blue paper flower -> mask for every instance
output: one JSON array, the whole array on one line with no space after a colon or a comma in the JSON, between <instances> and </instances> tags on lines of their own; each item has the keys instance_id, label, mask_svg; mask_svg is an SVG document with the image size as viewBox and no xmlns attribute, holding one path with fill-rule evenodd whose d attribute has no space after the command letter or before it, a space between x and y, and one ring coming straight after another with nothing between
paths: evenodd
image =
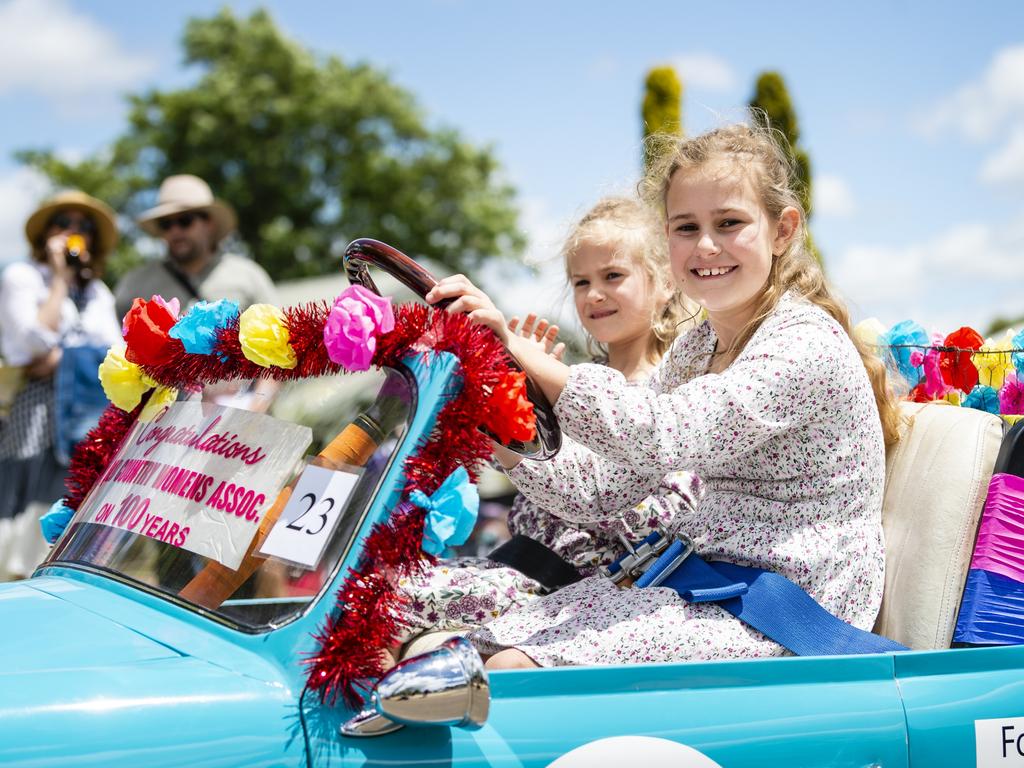
<instances>
[{"instance_id":1,"label":"blue paper flower","mask_svg":"<svg viewBox=\"0 0 1024 768\"><path fill-rule=\"evenodd\" d=\"M239 305L232 300L222 299L214 302L198 301L189 312L178 320L169 332L169 337L180 339L187 353L208 355L213 352L219 330L229 325L239 314Z\"/></svg>"},{"instance_id":2,"label":"blue paper flower","mask_svg":"<svg viewBox=\"0 0 1024 768\"><path fill-rule=\"evenodd\" d=\"M962 402L962 406L988 412L997 415L1000 413L1000 406L998 393L994 388L984 385L976 385Z\"/></svg>"},{"instance_id":3,"label":"blue paper flower","mask_svg":"<svg viewBox=\"0 0 1024 768\"><path fill-rule=\"evenodd\" d=\"M51 544L55 543L67 526L75 512L65 505L63 498L54 503L48 511L40 519L40 525L44 539Z\"/></svg>"},{"instance_id":4,"label":"blue paper flower","mask_svg":"<svg viewBox=\"0 0 1024 768\"><path fill-rule=\"evenodd\" d=\"M922 326L911 320L905 320L895 325L887 332L879 336L878 345L890 348L890 352L899 372L912 388L919 383L923 374L923 366L911 364L911 356L915 351L923 353L924 349L931 344L927 333Z\"/></svg>"},{"instance_id":5,"label":"blue paper flower","mask_svg":"<svg viewBox=\"0 0 1024 768\"><path fill-rule=\"evenodd\" d=\"M439 557L447 547L465 543L474 527L479 509L479 496L475 485L471 483L464 467L459 467L448 476L437 490L429 496L416 488L410 495L410 502L427 511L424 528L422 549L428 553Z\"/></svg>"},{"instance_id":6,"label":"blue paper flower","mask_svg":"<svg viewBox=\"0 0 1024 768\"><path fill-rule=\"evenodd\" d=\"M1013 352L1011 358L1019 378L1024 378L1024 351L1019 352ZM1013 337L1012 344L1014 349L1024 349L1024 329Z\"/></svg>"}]
</instances>

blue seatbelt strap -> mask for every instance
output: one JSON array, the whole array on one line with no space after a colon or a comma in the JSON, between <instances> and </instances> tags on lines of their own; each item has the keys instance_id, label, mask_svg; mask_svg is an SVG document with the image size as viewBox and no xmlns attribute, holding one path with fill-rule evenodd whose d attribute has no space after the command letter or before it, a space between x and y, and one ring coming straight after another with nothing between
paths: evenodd
<instances>
[{"instance_id":1,"label":"blue seatbelt strap","mask_svg":"<svg viewBox=\"0 0 1024 768\"><path fill-rule=\"evenodd\" d=\"M904 646L881 636L854 627L828 612L799 586L782 575L761 569L716 561L706 562L693 552L685 556L685 544L676 540L635 583L636 587L663 586L672 588L685 600L692 603L715 602L731 614L797 655L839 655L880 653L909 650Z\"/></svg>"}]
</instances>

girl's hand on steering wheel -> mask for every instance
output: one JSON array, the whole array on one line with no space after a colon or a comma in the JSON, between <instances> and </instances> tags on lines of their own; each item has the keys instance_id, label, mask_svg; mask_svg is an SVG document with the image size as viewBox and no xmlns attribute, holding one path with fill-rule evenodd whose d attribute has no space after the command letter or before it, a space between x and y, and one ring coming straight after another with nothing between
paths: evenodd
<instances>
[{"instance_id":1,"label":"girl's hand on steering wheel","mask_svg":"<svg viewBox=\"0 0 1024 768\"><path fill-rule=\"evenodd\" d=\"M546 318L538 318L536 314L530 313L526 317L521 326L519 317L513 317L508 324L508 330L513 334L533 343L556 360L562 360L565 350L565 343L556 342L559 331L559 326L550 323Z\"/></svg>"},{"instance_id":2,"label":"girl's hand on steering wheel","mask_svg":"<svg viewBox=\"0 0 1024 768\"><path fill-rule=\"evenodd\" d=\"M474 321L491 329L507 348L510 340L510 335L504 316L489 297L466 277L460 274L441 279L426 295L425 300L432 305L448 298L453 302L445 308L448 312L465 313Z\"/></svg>"}]
</instances>

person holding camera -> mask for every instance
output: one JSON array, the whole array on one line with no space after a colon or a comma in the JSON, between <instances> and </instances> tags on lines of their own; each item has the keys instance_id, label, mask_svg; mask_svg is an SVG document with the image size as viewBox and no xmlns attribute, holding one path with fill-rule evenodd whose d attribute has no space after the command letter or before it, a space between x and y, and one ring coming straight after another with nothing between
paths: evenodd
<instances>
[{"instance_id":1,"label":"person holding camera","mask_svg":"<svg viewBox=\"0 0 1024 768\"><path fill-rule=\"evenodd\" d=\"M8 414L0 426L0 544L0 577L28 576L45 553L46 548L37 520L53 501L64 495L65 467L71 448L97 420L105 403L95 370L106 349L122 339L112 293L100 278L107 257L119 239L115 214L104 202L78 191L65 191L42 203L26 220L25 233L31 247L31 260L10 264L0 276L0 350L7 373L16 375Z\"/></svg>"}]
</instances>

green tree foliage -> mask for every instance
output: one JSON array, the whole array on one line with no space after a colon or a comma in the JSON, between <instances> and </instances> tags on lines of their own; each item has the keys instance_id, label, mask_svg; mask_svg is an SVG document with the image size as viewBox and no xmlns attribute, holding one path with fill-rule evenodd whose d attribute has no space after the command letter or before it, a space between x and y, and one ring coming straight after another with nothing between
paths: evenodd
<instances>
[{"instance_id":1,"label":"green tree foliage","mask_svg":"<svg viewBox=\"0 0 1024 768\"><path fill-rule=\"evenodd\" d=\"M683 86L674 68L670 66L653 67L648 73L645 82L642 109L643 136L645 140L652 135L676 134L682 135L682 124L681 107ZM645 141L645 160L650 147Z\"/></svg>"},{"instance_id":2,"label":"green tree foliage","mask_svg":"<svg viewBox=\"0 0 1024 768\"><path fill-rule=\"evenodd\" d=\"M794 160L794 168L799 188L801 202L808 217L812 216L812 168L810 158L806 150L799 144L800 132L796 112L782 76L778 72L768 71L762 73L756 81L754 94L749 105L756 121L762 124L766 121L768 126L778 131L785 137L787 148ZM823 260L809 233L807 244L818 260Z\"/></svg>"},{"instance_id":3,"label":"green tree foliage","mask_svg":"<svg viewBox=\"0 0 1024 768\"><path fill-rule=\"evenodd\" d=\"M452 129L429 129L413 96L371 65L318 57L283 35L265 10L242 19L226 9L215 16L189 20L183 37L184 63L199 70L198 83L179 90L152 90L130 97L129 127L108 151L79 163L64 163L51 152L21 152L19 158L47 174L60 186L77 186L104 199L129 218L150 205L159 180L174 173L193 173L207 180L217 194L238 209L240 237L274 279L320 274L338 269L344 245L353 237L370 236L389 242L415 256L429 257L453 270L472 270L490 256L520 253L525 241L518 229L513 189L501 180L501 171L491 149L471 146ZM113 268L126 267L127 252Z\"/></svg>"}]
</instances>

